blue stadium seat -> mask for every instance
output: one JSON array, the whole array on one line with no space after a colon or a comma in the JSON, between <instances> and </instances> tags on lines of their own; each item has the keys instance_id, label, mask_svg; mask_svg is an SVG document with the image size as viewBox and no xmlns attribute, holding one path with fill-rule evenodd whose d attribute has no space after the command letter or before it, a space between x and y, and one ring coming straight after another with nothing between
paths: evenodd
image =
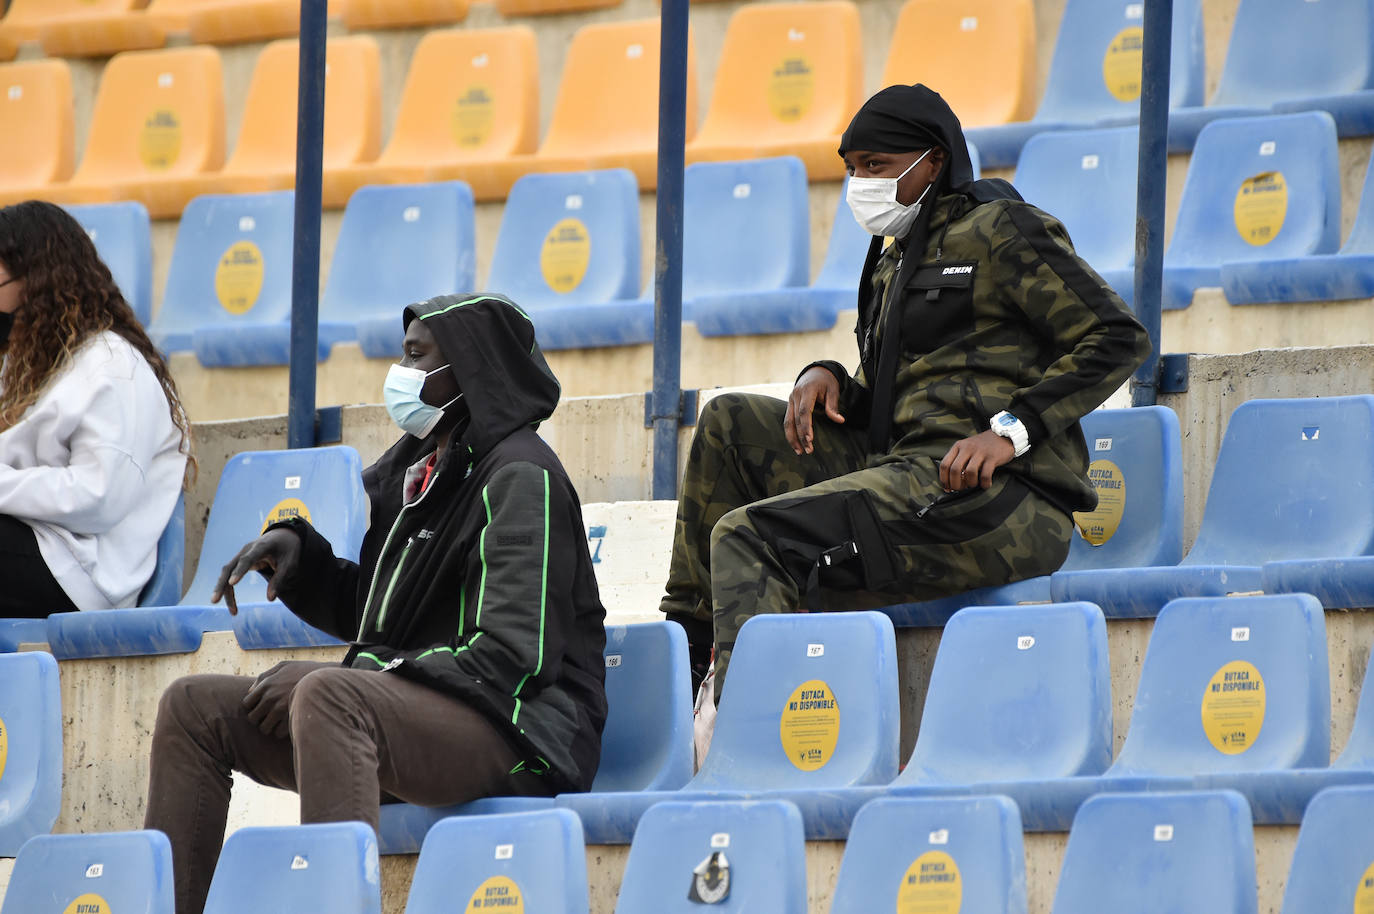
<instances>
[{"instance_id":1,"label":"blue stadium seat","mask_svg":"<svg viewBox=\"0 0 1374 914\"><path fill-rule=\"evenodd\" d=\"M1077 529L1062 571L1177 565L1182 556L1183 500L1181 441L1177 415L1168 407L1154 406L1119 409L1096 409L1080 420L1090 454L1090 479L1099 490L1099 507L1093 512L1076 516ZM967 606L989 606L1052 601L1052 578L1048 575L1000 586L983 588L935 601L892 606L882 609L899 626L942 626L954 612Z\"/></svg>"},{"instance_id":2,"label":"blue stadium seat","mask_svg":"<svg viewBox=\"0 0 1374 914\"><path fill-rule=\"evenodd\" d=\"M1199 287L1220 287L1222 263L1262 262L1335 252L1340 247L1341 191L1336 129L1331 116L1323 112L1234 118L1213 122L1202 129L1190 161L1172 239L1165 255L1162 298L1165 309L1187 308Z\"/></svg>"},{"instance_id":3,"label":"blue stadium seat","mask_svg":"<svg viewBox=\"0 0 1374 914\"><path fill-rule=\"evenodd\" d=\"M165 606L177 603L181 595L185 555L185 492L179 495L172 514L157 543L157 558L153 573L141 591L138 602L140 606Z\"/></svg>"},{"instance_id":4,"label":"blue stadium seat","mask_svg":"<svg viewBox=\"0 0 1374 914\"><path fill-rule=\"evenodd\" d=\"M1374 556L1360 556L1350 558L1304 559L1267 562L1262 569L1262 588L1267 593L1307 593L1316 596L1326 609L1374 609Z\"/></svg>"},{"instance_id":5,"label":"blue stadium seat","mask_svg":"<svg viewBox=\"0 0 1374 914\"><path fill-rule=\"evenodd\" d=\"M63 760L62 718L58 666L51 654L39 652L0 654L0 748L5 759L0 779L0 857L14 857L25 841L36 835L48 833L56 822L60 809Z\"/></svg>"},{"instance_id":6,"label":"blue stadium seat","mask_svg":"<svg viewBox=\"0 0 1374 914\"><path fill-rule=\"evenodd\" d=\"M756 802L664 802L646 812L630 849L616 906L616 914L639 914L650 911L660 914L699 914L703 904L688 897L691 890L704 900L723 890L722 881L711 874L710 863L728 864L728 893L709 909L724 914L807 914L805 847L801 817L796 808L783 800Z\"/></svg>"},{"instance_id":7,"label":"blue stadium seat","mask_svg":"<svg viewBox=\"0 0 1374 914\"><path fill-rule=\"evenodd\" d=\"M1045 89L1035 116L1027 122L967 129L966 136L979 147L984 168L1007 168L1015 166L1020 151L1031 135L1050 130L1133 124L1138 120L1141 48L1143 43L1143 3L1127 2L1104 3L1099 0L1070 0L1065 4ZM1173 4L1173 31L1171 49L1170 108L1201 105L1204 97L1205 61L1202 3L1197 0L1179 0Z\"/></svg>"},{"instance_id":8,"label":"blue stadium seat","mask_svg":"<svg viewBox=\"0 0 1374 914\"><path fill-rule=\"evenodd\" d=\"M674 790L686 784L693 774L693 704L685 633L676 623L657 622L606 628L606 689L609 711L602 737L601 761L590 794L646 790ZM378 838L382 855L417 852L428 829L446 816L522 811L552 806L552 799L529 797L493 797L451 807L427 808L401 803L382 806Z\"/></svg>"},{"instance_id":9,"label":"blue stadium seat","mask_svg":"<svg viewBox=\"0 0 1374 914\"><path fill-rule=\"evenodd\" d=\"M501 815L448 818L438 823L426 837L411 882L406 908L409 914L433 914L440 911L527 911L531 914L586 914L589 910L586 859L581 826L576 816L565 810L549 810Z\"/></svg>"},{"instance_id":10,"label":"blue stadium seat","mask_svg":"<svg viewBox=\"0 0 1374 914\"><path fill-rule=\"evenodd\" d=\"M753 295L806 288L810 269L810 231L808 187L805 167L797 157L787 156L747 161L699 163L688 166L685 177L684 218L683 315L704 335L727 335L819 329L834 325L821 311L804 312L798 304L789 311L754 314Z\"/></svg>"},{"instance_id":11,"label":"blue stadium seat","mask_svg":"<svg viewBox=\"0 0 1374 914\"><path fill-rule=\"evenodd\" d=\"M1358 911L1362 900L1366 906L1374 886L1368 883L1369 871L1374 864L1374 787L1343 787L1320 792L1309 804L1302 820L1284 893L1282 914L1305 914L1322 911Z\"/></svg>"},{"instance_id":12,"label":"blue stadium seat","mask_svg":"<svg viewBox=\"0 0 1374 914\"><path fill-rule=\"evenodd\" d=\"M21 643L47 643L47 623L46 618L31 619L27 618L18 619L0 619L0 653L10 653L18 650Z\"/></svg>"},{"instance_id":13,"label":"blue stadium seat","mask_svg":"<svg viewBox=\"0 0 1374 914\"><path fill-rule=\"evenodd\" d=\"M745 622L733 652L730 676L721 699L710 750L696 776L680 791L642 791L635 793L559 795L557 804L580 814L589 843L627 843L644 811L661 800L749 796L787 799L797 804L807 816L809 834L820 834L833 827L827 820L830 794L842 788L888 784L897 773L898 707L894 630L889 619L878 612L760 615Z\"/></svg>"},{"instance_id":14,"label":"blue stadium seat","mask_svg":"<svg viewBox=\"0 0 1374 914\"><path fill-rule=\"evenodd\" d=\"M1025 914L1027 908L1025 866L1021 821L1016 805L1006 797L886 799L872 800L855 816L833 893L830 914L867 914L874 911L974 911L986 914Z\"/></svg>"},{"instance_id":15,"label":"blue stadium seat","mask_svg":"<svg viewBox=\"0 0 1374 914\"><path fill-rule=\"evenodd\" d=\"M1051 576L1052 596L1058 602L1084 600L1098 604L1109 617L1146 617L1154 614L1170 599L1187 596L1217 596L1261 590L1263 563L1287 559L1335 558L1374 554L1374 396L1249 401L1236 408L1227 427L1213 473L1199 532L1190 551L1178 566L1060 571Z\"/></svg>"},{"instance_id":16,"label":"blue stadium seat","mask_svg":"<svg viewBox=\"0 0 1374 914\"><path fill-rule=\"evenodd\" d=\"M30 914L87 910L101 914L174 914L174 903L171 850L167 837L160 831L141 831L89 834L39 835L29 840L19 851L0 914ZM79 902L93 906L80 908Z\"/></svg>"},{"instance_id":17,"label":"blue stadium seat","mask_svg":"<svg viewBox=\"0 0 1374 914\"><path fill-rule=\"evenodd\" d=\"M1113 287L1129 305L1133 302L1138 150L1138 130L1134 127L1046 132L1031 137L1021 151L1013 183L1026 200L1062 221L1074 242L1077 253Z\"/></svg>"},{"instance_id":18,"label":"blue stadium seat","mask_svg":"<svg viewBox=\"0 0 1374 914\"><path fill-rule=\"evenodd\" d=\"M152 246L150 220L147 209L141 203L130 201L106 204L73 205L66 208L89 234L101 259L110 269L116 284L143 326L148 327L152 317Z\"/></svg>"},{"instance_id":19,"label":"blue stadium seat","mask_svg":"<svg viewBox=\"0 0 1374 914\"><path fill-rule=\"evenodd\" d=\"M148 329L153 342L166 353L193 349L193 336L199 329L245 321L287 321L290 313L294 214L294 193L290 191L256 194L203 196L188 203L179 224L161 307Z\"/></svg>"},{"instance_id":20,"label":"blue stadium seat","mask_svg":"<svg viewBox=\"0 0 1374 914\"><path fill-rule=\"evenodd\" d=\"M1374 7L1366 0L1322 0L1318 2L1289 3L1284 0L1241 0L1236 9L1220 80L1208 106L1172 110L1169 121L1169 152L1187 152L1205 124L1219 118L1278 112L1324 110L1332 114L1342 137L1374 133L1374 24Z\"/></svg>"},{"instance_id":21,"label":"blue stadium seat","mask_svg":"<svg viewBox=\"0 0 1374 914\"><path fill-rule=\"evenodd\" d=\"M638 186L631 170L619 168L599 171L527 175L516 181L508 196L486 287L516 301L531 317L542 349L584 348L642 343L653 339L653 303L637 300L640 284L641 259Z\"/></svg>"},{"instance_id":22,"label":"blue stadium seat","mask_svg":"<svg viewBox=\"0 0 1374 914\"><path fill-rule=\"evenodd\" d=\"M1155 914L1159 912L1206 912L1210 914L1256 914L1258 907L1252 820L1243 797L1227 790L1190 793L1164 793L1096 796L1081 807L1070 832L1052 908L1053 914Z\"/></svg>"},{"instance_id":23,"label":"blue stadium seat","mask_svg":"<svg viewBox=\"0 0 1374 914\"><path fill-rule=\"evenodd\" d=\"M1221 284L1228 301L1233 304L1362 299L1374 297L1374 158L1370 159L1352 231L1338 253L1289 257L1261 262L1225 262L1221 268Z\"/></svg>"},{"instance_id":24,"label":"blue stadium seat","mask_svg":"<svg viewBox=\"0 0 1374 914\"><path fill-rule=\"evenodd\" d=\"M245 911L328 911L332 914L381 914L381 889L376 840L371 828L360 821L280 827L248 827L232 833L225 842L209 890L203 914L240 914Z\"/></svg>"},{"instance_id":25,"label":"blue stadium seat","mask_svg":"<svg viewBox=\"0 0 1374 914\"><path fill-rule=\"evenodd\" d=\"M373 358L398 359L403 338L402 311L405 305L445 294L459 294L472 290L476 284L474 206L471 188L461 181L428 184L361 187L348 201L321 305L321 336L335 342L356 338L364 355Z\"/></svg>"},{"instance_id":26,"label":"blue stadium seat","mask_svg":"<svg viewBox=\"0 0 1374 914\"><path fill-rule=\"evenodd\" d=\"M235 456L224 467L210 512L195 575L179 605L78 613L57 613L48 618L48 640L55 655L62 659L192 652L199 647L204 632L235 629L241 646L276 647L313 643L324 634L300 622L277 602L273 624L260 632L254 624L268 611L248 612L251 605L266 603L264 578L255 573L247 575L235 589L241 616L231 617L224 605L210 605L210 598L222 567L270 521L297 514L308 518L342 557L356 559L367 524L367 504L361 481L361 462L353 447L340 446L300 450L246 452ZM283 632L306 639L281 638Z\"/></svg>"}]
</instances>

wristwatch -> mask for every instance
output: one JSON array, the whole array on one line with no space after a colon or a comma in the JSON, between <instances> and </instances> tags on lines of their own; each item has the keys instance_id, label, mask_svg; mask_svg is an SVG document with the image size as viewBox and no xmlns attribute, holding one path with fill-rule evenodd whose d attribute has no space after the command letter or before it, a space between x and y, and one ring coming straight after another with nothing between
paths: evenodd
<instances>
[{"instance_id":1,"label":"wristwatch","mask_svg":"<svg viewBox=\"0 0 1374 914\"><path fill-rule=\"evenodd\" d=\"M1004 410L993 416L991 420L991 429L994 433L1007 439L1013 444L1015 457L1019 457L1026 453L1030 447L1028 431L1022 422L1013 415Z\"/></svg>"}]
</instances>

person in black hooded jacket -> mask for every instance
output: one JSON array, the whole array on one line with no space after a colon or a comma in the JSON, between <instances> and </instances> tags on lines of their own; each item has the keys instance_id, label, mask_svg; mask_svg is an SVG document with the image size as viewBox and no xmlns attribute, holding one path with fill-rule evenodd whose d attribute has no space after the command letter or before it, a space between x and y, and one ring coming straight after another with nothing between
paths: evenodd
<instances>
[{"instance_id":1,"label":"person in black hooded jacket","mask_svg":"<svg viewBox=\"0 0 1374 914\"><path fill-rule=\"evenodd\" d=\"M164 694L154 731L146 827L166 831L172 843L178 914L201 911L223 837L233 769L263 783L300 792L302 822L361 820L377 826L381 795L426 805L449 805L488 795L541 795L588 790L597 770L606 706L604 690L604 619L576 493L556 455L534 431L558 404L559 386L536 344L532 324L518 306L495 295L441 297L405 308L404 359L390 370L384 391L388 412L407 433L363 474L372 516L358 564L335 557L327 541L301 518L273 524L223 569L217 590L234 610L233 585L252 569L269 577L268 597L279 596L302 620L351 643L342 665L290 660L257 677L191 676L175 681Z\"/></svg>"}]
</instances>

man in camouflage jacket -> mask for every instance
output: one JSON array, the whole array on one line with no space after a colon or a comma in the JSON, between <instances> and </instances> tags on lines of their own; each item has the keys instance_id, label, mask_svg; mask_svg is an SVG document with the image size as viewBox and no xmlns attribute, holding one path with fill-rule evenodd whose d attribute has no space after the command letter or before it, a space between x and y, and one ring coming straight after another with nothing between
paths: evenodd
<instances>
[{"instance_id":1,"label":"man in camouflage jacket","mask_svg":"<svg viewBox=\"0 0 1374 914\"><path fill-rule=\"evenodd\" d=\"M975 181L959 121L937 94L920 85L886 88L863 106L843 138L840 151L851 177L896 179L895 213L905 212L905 230L887 247L875 236L858 288L859 369L853 377L837 362L817 362L803 370L788 401L733 393L711 399L700 418L684 478L663 612L686 627L699 680L714 642L718 698L738 630L756 613L852 609L932 599L1051 573L1066 559L1073 527L1072 512L1094 509L1097 497L1086 477L1088 454L1078 420L1118 388L1149 353L1150 339L1117 294L1077 256L1062 223L1027 203L1004 180ZM849 199L862 224L865 213L852 186Z\"/></svg>"}]
</instances>

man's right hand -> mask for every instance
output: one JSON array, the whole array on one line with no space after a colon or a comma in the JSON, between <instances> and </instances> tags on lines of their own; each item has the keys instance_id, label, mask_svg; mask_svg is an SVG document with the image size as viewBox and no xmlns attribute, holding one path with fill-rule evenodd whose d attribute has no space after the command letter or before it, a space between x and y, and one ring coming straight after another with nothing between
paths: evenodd
<instances>
[{"instance_id":1,"label":"man's right hand","mask_svg":"<svg viewBox=\"0 0 1374 914\"><path fill-rule=\"evenodd\" d=\"M815 365L801 375L798 379L789 398L784 423L784 430L788 442L797 455L810 454L814 449L813 412L819 407L823 406L826 418L841 425L845 420L838 410L840 389L839 382L827 368Z\"/></svg>"},{"instance_id":2,"label":"man's right hand","mask_svg":"<svg viewBox=\"0 0 1374 914\"><path fill-rule=\"evenodd\" d=\"M233 559L224 566L211 597L211 602L218 602L223 597L231 614L237 614L237 604L233 589L247 572L256 570L264 573L268 580L266 594L268 600L276 599L276 582L291 578L298 567L302 545L301 536L289 529L281 527L268 531L257 539L245 545Z\"/></svg>"}]
</instances>

